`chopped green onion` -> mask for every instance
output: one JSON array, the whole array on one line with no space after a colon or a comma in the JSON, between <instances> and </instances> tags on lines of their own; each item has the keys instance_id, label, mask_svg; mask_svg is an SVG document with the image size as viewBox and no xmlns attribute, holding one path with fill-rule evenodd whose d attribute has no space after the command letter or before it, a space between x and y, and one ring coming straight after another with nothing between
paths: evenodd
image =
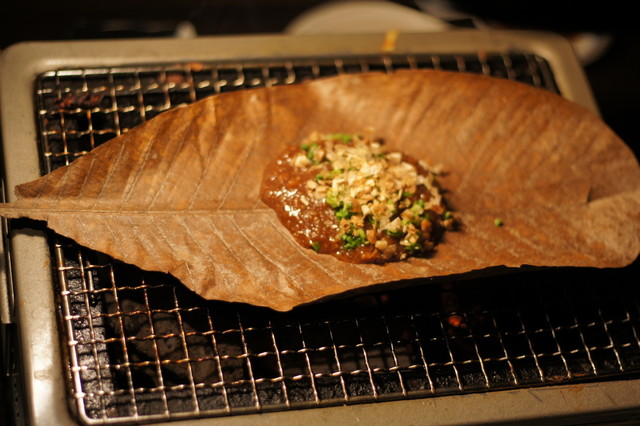
<instances>
[{"instance_id":1,"label":"chopped green onion","mask_svg":"<svg viewBox=\"0 0 640 426\"><path fill-rule=\"evenodd\" d=\"M353 138L354 137L350 134L342 133L336 133L328 135L328 138L334 140L340 140L344 142L351 142Z\"/></svg>"},{"instance_id":2,"label":"chopped green onion","mask_svg":"<svg viewBox=\"0 0 640 426\"><path fill-rule=\"evenodd\" d=\"M400 230L396 230L398 229L394 230L387 230L384 232L388 233L386 234L393 238L401 238L405 236L405 233Z\"/></svg>"},{"instance_id":3,"label":"chopped green onion","mask_svg":"<svg viewBox=\"0 0 640 426\"><path fill-rule=\"evenodd\" d=\"M338 175L342 173L342 169L334 169L329 172L325 174L321 173L319 173L315 176L315 180L316 182L324 179L332 179L336 177Z\"/></svg>"},{"instance_id":4,"label":"chopped green onion","mask_svg":"<svg viewBox=\"0 0 640 426\"><path fill-rule=\"evenodd\" d=\"M348 219L355 214L351 211L351 207L352 207L351 203L340 203L340 205L338 208L335 212L335 214L336 218L341 219Z\"/></svg>"},{"instance_id":5,"label":"chopped green onion","mask_svg":"<svg viewBox=\"0 0 640 426\"><path fill-rule=\"evenodd\" d=\"M319 253L320 251L320 243L318 242L313 242L311 246L311 247L314 251Z\"/></svg>"},{"instance_id":6,"label":"chopped green onion","mask_svg":"<svg viewBox=\"0 0 640 426\"><path fill-rule=\"evenodd\" d=\"M316 142L314 142L310 144L302 144L300 148L307 152L311 151L313 149L317 149L319 146L320 145Z\"/></svg>"},{"instance_id":7,"label":"chopped green onion","mask_svg":"<svg viewBox=\"0 0 640 426\"><path fill-rule=\"evenodd\" d=\"M350 233L344 234L340 237L343 242L343 247L347 249L354 249L365 244L366 243L366 239L364 231L360 228L357 232L357 236Z\"/></svg>"},{"instance_id":8,"label":"chopped green onion","mask_svg":"<svg viewBox=\"0 0 640 426\"><path fill-rule=\"evenodd\" d=\"M419 216L423 213L424 209L419 203L414 203L410 209L414 214L415 216Z\"/></svg>"},{"instance_id":9,"label":"chopped green onion","mask_svg":"<svg viewBox=\"0 0 640 426\"><path fill-rule=\"evenodd\" d=\"M318 164L318 162L314 160L315 155L315 151L321 146L318 143L314 142L310 144L302 144L301 147L306 153L306 157L310 160L312 164Z\"/></svg>"},{"instance_id":10,"label":"chopped green onion","mask_svg":"<svg viewBox=\"0 0 640 426\"><path fill-rule=\"evenodd\" d=\"M494 225L498 227L500 227L504 225L503 220L499 218L495 218L494 221Z\"/></svg>"},{"instance_id":11,"label":"chopped green onion","mask_svg":"<svg viewBox=\"0 0 640 426\"><path fill-rule=\"evenodd\" d=\"M338 209L340 207L341 203L341 202L336 199L338 198L329 198L329 196L326 200L327 204L334 209Z\"/></svg>"},{"instance_id":12,"label":"chopped green onion","mask_svg":"<svg viewBox=\"0 0 640 426\"><path fill-rule=\"evenodd\" d=\"M405 249L408 253L413 254L422 250L422 248L421 244L417 243L415 243L405 247Z\"/></svg>"},{"instance_id":13,"label":"chopped green onion","mask_svg":"<svg viewBox=\"0 0 640 426\"><path fill-rule=\"evenodd\" d=\"M402 198L409 198L414 195L413 194L413 193L405 191L403 191L401 199Z\"/></svg>"},{"instance_id":14,"label":"chopped green onion","mask_svg":"<svg viewBox=\"0 0 640 426\"><path fill-rule=\"evenodd\" d=\"M307 152L307 157L308 159L313 161L314 160L315 152L319 147L320 146L316 143L312 143L314 144L311 144Z\"/></svg>"},{"instance_id":15,"label":"chopped green onion","mask_svg":"<svg viewBox=\"0 0 640 426\"><path fill-rule=\"evenodd\" d=\"M452 212L447 210L443 214L443 219L446 220L452 218L453 216Z\"/></svg>"},{"instance_id":16,"label":"chopped green onion","mask_svg":"<svg viewBox=\"0 0 640 426\"><path fill-rule=\"evenodd\" d=\"M327 193L325 200L330 207L334 209L340 208L341 202L338 198L338 194L334 193L334 191L330 190Z\"/></svg>"}]
</instances>

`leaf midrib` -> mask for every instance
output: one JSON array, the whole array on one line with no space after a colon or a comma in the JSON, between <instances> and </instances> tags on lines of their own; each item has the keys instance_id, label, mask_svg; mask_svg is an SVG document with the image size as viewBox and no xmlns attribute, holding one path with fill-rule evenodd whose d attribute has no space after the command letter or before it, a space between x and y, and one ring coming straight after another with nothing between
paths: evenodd
<instances>
[{"instance_id":1,"label":"leaf midrib","mask_svg":"<svg viewBox=\"0 0 640 426\"><path fill-rule=\"evenodd\" d=\"M158 209L150 210L133 210L111 209L72 209L44 208L32 207L28 208L22 207L15 207L10 204L0 206L0 216L6 213L21 214L36 212L42 214L87 214L110 215L126 216L131 215L163 215L170 214L191 215L196 216L200 215L223 214L253 213L262 214L273 210L269 208L261 208L221 209L210 209L206 210L202 209L194 210L166 209L162 210Z\"/></svg>"}]
</instances>

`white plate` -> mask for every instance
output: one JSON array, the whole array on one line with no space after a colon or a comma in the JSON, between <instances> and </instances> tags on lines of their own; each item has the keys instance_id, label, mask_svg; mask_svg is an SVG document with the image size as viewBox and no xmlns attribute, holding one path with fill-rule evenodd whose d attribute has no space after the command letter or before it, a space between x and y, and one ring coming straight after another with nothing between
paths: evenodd
<instances>
[{"instance_id":1,"label":"white plate","mask_svg":"<svg viewBox=\"0 0 640 426\"><path fill-rule=\"evenodd\" d=\"M286 33L299 35L304 34L329 34L379 33L393 30L411 32L430 32L443 31L451 28L448 24L434 17L408 7L385 1L349 1L325 4L311 9L293 20L285 29Z\"/></svg>"}]
</instances>

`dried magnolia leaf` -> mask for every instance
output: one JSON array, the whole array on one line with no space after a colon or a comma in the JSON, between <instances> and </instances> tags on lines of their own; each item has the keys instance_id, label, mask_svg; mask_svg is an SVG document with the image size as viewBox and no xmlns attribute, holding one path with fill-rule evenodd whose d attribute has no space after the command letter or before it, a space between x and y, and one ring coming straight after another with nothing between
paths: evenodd
<instances>
[{"instance_id":1,"label":"dried magnolia leaf","mask_svg":"<svg viewBox=\"0 0 640 426\"><path fill-rule=\"evenodd\" d=\"M249 90L220 95L163 114L101 146L67 166L16 188L18 200L1 208L2 215L47 220L49 228L78 242L144 269L171 273L203 297L266 306L279 310L369 285L421 277L437 277L504 265L621 267L633 261L640 250L640 168L631 151L604 123L588 111L553 94L513 82L463 74L428 71L410 71L387 75L376 73L335 77L294 86ZM380 265L350 264L300 247L258 196L265 167L288 145L295 144L312 131L354 133L370 128L373 134L385 139L389 147L442 166L446 173L439 181L448 192L448 205L459 214L465 228L448 234L432 257Z\"/></svg>"}]
</instances>

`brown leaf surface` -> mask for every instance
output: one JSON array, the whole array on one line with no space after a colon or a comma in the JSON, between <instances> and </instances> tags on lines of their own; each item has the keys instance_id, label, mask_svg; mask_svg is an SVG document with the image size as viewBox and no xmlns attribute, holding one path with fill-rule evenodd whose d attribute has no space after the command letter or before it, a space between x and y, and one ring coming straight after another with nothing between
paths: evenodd
<instances>
[{"instance_id":1,"label":"brown leaf surface","mask_svg":"<svg viewBox=\"0 0 640 426\"><path fill-rule=\"evenodd\" d=\"M236 92L209 98L184 108L169 111L101 146L67 166L16 188L18 201L0 208L1 214L11 217L25 216L46 221L51 229L79 243L145 269L170 273L205 298L249 303L284 310L340 292L405 279L456 274L502 265L622 267L635 260L640 250L640 168L630 149L592 113L553 94L513 82L463 74L428 71L406 71L389 76L381 74L348 75L299 85ZM360 132L369 127L391 147L442 166L448 172L440 181L449 192L448 203L463 218L464 230L447 234L433 257L379 266L348 264L300 247L258 196L265 167L289 144L296 144L309 132ZM494 226L495 217L503 218L504 227Z\"/></svg>"}]
</instances>

